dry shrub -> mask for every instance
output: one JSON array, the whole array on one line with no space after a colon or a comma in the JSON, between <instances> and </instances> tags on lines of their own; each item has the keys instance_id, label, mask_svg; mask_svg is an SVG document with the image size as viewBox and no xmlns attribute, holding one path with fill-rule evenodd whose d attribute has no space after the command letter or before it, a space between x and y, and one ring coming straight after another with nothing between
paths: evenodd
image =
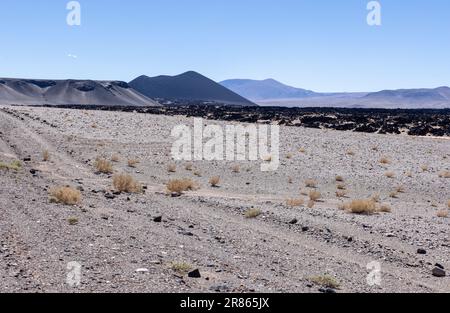
<instances>
[{"instance_id":1,"label":"dry shrub","mask_svg":"<svg viewBox=\"0 0 450 313\"><path fill-rule=\"evenodd\" d=\"M306 149L304 148L299 148L299 152L302 153L306 153Z\"/></svg>"},{"instance_id":2,"label":"dry shrub","mask_svg":"<svg viewBox=\"0 0 450 313\"><path fill-rule=\"evenodd\" d=\"M185 170L190 171L194 170L193 169L193 164L191 163L186 163L185 166Z\"/></svg>"},{"instance_id":3,"label":"dry shrub","mask_svg":"<svg viewBox=\"0 0 450 313\"><path fill-rule=\"evenodd\" d=\"M233 173L240 173L240 166L238 165L233 165L231 169Z\"/></svg>"},{"instance_id":4,"label":"dry shrub","mask_svg":"<svg viewBox=\"0 0 450 313\"><path fill-rule=\"evenodd\" d=\"M344 178L342 176L338 175L337 175L335 179L337 183L338 182L344 182Z\"/></svg>"},{"instance_id":5,"label":"dry shrub","mask_svg":"<svg viewBox=\"0 0 450 313\"><path fill-rule=\"evenodd\" d=\"M200 171L199 170L195 170L193 173L194 175L198 177L202 177L202 175Z\"/></svg>"},{"instance_id":6,"label":"dry shrub","mask_svg":"<svg viewBox=\"0 0 450 313\"><path fill-rule=\"evenodd\" d=\"M392 208L387 204L383 204L383 206L382 204L378 210L380 212L386 213L390 213L392 212Z\"/></svg>"},{"instance_id":7,"label":"dry shrub","mask_svg":"<svg viewBox=\"0 0 450 313\"><path fill-rule=\"evenodd\" d=\"M385 174L386 177L391 178L395 178L395 173L391 171L387 172Z\"/></svg>"},{"instance_id":8,"label":"dry shrub","mask_svg":"<svg viewBox=\"0 0 450 313\"><path fill-rule=\"evenodd\" d=\"M113 177L113 185L116 191L121 192L134 193L138 193L142 192L142 188L141 184L136 181L133 177L127 174L118 174Z\"/></svg>"},{"instance_id":9,"label":"dry shrub","mask_svg":"<svg viewBox=\"0 0 450 313\"><path fill-rule=\"evenodd\" d=\"M304 196L308 196L308 191L306 190L302 190L301 189L300 194Z\"/></svg>"},{"instance_id":10,"label":"dry shrub","mask_svg":"<svg viewBox=\"0 0 450 313\"><path fill-rule=\"evenodd\" d=\"M167 167L167 171L171 173L175 173L177 168L175 164L169 164Z\"/></svg>"},{"instance_id":11,"label":"dry shrub","mask_svg":"<svg viewBox=\"0 0 450 313\"><path fill-rule=\"evenodd\" d=\"M354 156L355 154L355 152L351 150L347 150L346 153L346 154L350 156Z\"/></svg>"},{"instance_id":12,"label":"dry shrub","mask_svg":"<svg viewBox=\"0 0 450 313\"><path fill-rule=\"evenodd\" d=\"M396 191L394 191L390 193L389 196L391 198L398 198L398 192Z\"/></svg>"},{"instance_id":13,"label":"dry shrub","mask_svg":"<svg viewBox=\"0 0 450 313\"><path fill-rule=\"evenodd\" d=\"M288 184L293 184L293 178L292 177L288 177Z\"/></svg>"},{"instance_id":14,"label":"dry shrub","mask_svg":"<svg viewBox=\"0 0 450 313\"><path fill-rule=\"evenodd\" d=\"M66 205L75 205L80 203L81 199L81 195L80 191L71 187L66 186L64 187L55 187L49 190L50 197L50 201L53 203L58 203Z\"/></svg>"},{"instance_id":15,"label":"dry shrub","mask_svg":"<svg viewBox=\"0 0 450 313\"><path fill-rule=\"evenodd\" d=\"M442 178L450 178L450 171L443 171L439 173L439 177Z\"/></svg>"},{"instance_id":16,"label":"dry shrub","mask_svg":"<svg viewBox=\"0 0 450 313\"><path fill-rule=\"evenodd\" d=\"M397 186L395 190L396 190L397 193L404 193L405 191L405 190L404 186Z\"/></svg>"},{"instance_id":17,"label":"dry shrub","mask_svg":"<svg viewBox=\"0 0 450 313\"><path fill-rule=\"evenodd\" d=\"M272 155L268 155L263 157L263 161L267 162L271 162L273 158L273 156Z\"/></svg>"},{"instance_id":18,"label":"dry shrub","mask_svg":"<svg viewBox=\"0 0 450 313\"><path fill-rule=\"evenodd\" d=\"M340 190L336 191L336 196L339 198L343 198L347 196L347 191L343 190Z\"/></svg>"},{"instance_id":19,"label":"dry shrub","mask_svg":"<svg viewBox=\"0 0 450 313\"><path fill-rule=\"evenodd\" d=\"M423 165L419 168L421 168L422 172L428 172L429 170L429 169L428 165Z\"/></svg>"},{"instance_id":20,"label":"dry shrub","mask_svg":"<svg viewBox=\"0 0 450 313\"><path fill-rule=\"evenodd\" d=\"M350 212L350 213L361 214L372 214L376 212L376 203L371 199L356 199L358 200L354 200L349 203L345 204L343 208Z\"/></svg>"},{"instance_id":21,"label":"dry shrub","mask_svg":"<svg viewBox=\"0 0 450 313\"><path fill-rule=\"evenodd\" d=\"M441 210L437 212L437 216L441 218L448 218L449 214L449 211L447 210Z\"/></svg>"},{"instance_id":22,"label":"dry shrub","mask_svg":"<svg viewBox=\"0 0 450 313\"><path fill-rule=\"evenodd\" d=\"M286 202L287 206L292 207L296 207L303 206L304 204L304 200L300 198L296 199L290 199L286 200Z\"/></svg>"},{"instance_id":23,"label":"dry shrub","mask_svg":"<svg viewBox=\"0 0 450 313\"><path fill-rule=\"evenodd\" d=\"M140 161L136 159L129 159L127 163L129 167L134 168L140 163Z\"/></svg>"},{"instance_id":24,"label":"dry shrub","mask_svg":"<svg viewBox=\"0 0 450 313\"><path fill-rule=\"evenodd\" d=\"M78 224L79 222L78 218L74 217L70 217L69 219L68 217L68 221L69 225L73 226Z\"/></svg>"},{"instance_id":25,"label":"dry shrub","mask_svg":"<svg viewBox=\"0 0 450 313\"><path fill-rule=\"evenodd\" d=\"M193 268L194 267L190 264L186 262L174 262L171 264L171 268L172 270L181 274L185 274L192 270Z\"/></svg>"},{"instance_id":26,"label":"dry shrub","mask_svg":"<svg viewBox=\"0 0 450 313\"><path fill-rule=\"evenodd\" d=\"M250 209L245 212L245 217L250 219L251 218L255 218L261 215L262 214L261 210L254 208Z\"/></svg>"},{"instance_id":27,"label":"dry shrub","mask_svg":"<svg viewBox=\"0 0 450 313\"><path fill-rule=\"evenodd\" d=\"M309 196L310 200L312 201L316 201L320 199L321 197L321 193L317 191L313 190L314 191L310 191Z\"/></svg>"},{"instance_id":28,"label":"dry shrub","mask_svg":"<svg viewBox=\"0 0 450 313\"><path fill-rule=\"evenodd\" d=\"M382 157L380 160L380 163L383 164L389 164L391 163L390 159L386 157Z\"/></svg>"},{"instance_id":29,"label":"dry shrub","mask_svg":"<svg viewBox=\"0 0 450 313\"><path fill-rule=\"evenodd\" d=\"M110 174L113 172L113 168L112 164L108 161L104 159L100 158L97 158L94 164L95 167L99 173Z\"/></svg>"},{"instance_id":30,"label":"dry shrub","mask_svg":"<svg viewBox=\"0 0 450 313\"><path fill-rule=\"evenodd\" d=\"M286 156L287 159L292 159L293 158L293 154L292 153L288 153Z\"/></svg>"},{"instance_id":31,"label":"dry shrub","mask_svg":"<svg viewBox=\"0 0 450 313\"><path fill-rule=\"evenodd\" d=\"M22 167L22 163L20 162L21 161L15 160L8 164L3 162L0 162L0 169L9 170L19 171Z\"/></svg>"},{"instance_id":32,"label":"dry shrub","mask_svg":"<svg viewBox=\"0 0 450 313\"><path fill-rule=\"evenodd\" d=\"M120 160L120 159L119 155L115 154L111 156L111 161L114 162L119 162Z\"/></svg>"},{"instance_id":33,"label":"dry shrub","mask_svg":"<svg viewBox=\"0 0 450 313\"><path fill-rule=\"evenodd\" d=\"M327 288L335 289L339 289L340 285L338 281L335 278L328 275L321 275L323 276L318 276L310 278L309 280L313 283L322 287Z\"/></svg>"},{"instance_id":34,"label":"dry shrub","mask_svg":"<svg viewBox=\"0 0 450 313\"><path fill-rule=\"evenodd\" d=\"M378 193L376 193L372 195L371 200L377 203L380 201L380 194Z\"/></svg>"},{"instance_id":35,"label":"dry shrub","mask_svg":"<svg viewBox=\"0 0 450 313\"><path fill-rule=\"evenodd\" d=\"M311 209L315 206L316 202L312 200L309 200L307 207Z\"/></svg>"},{"instance_id":36,"label":"dry shrub","mask_svg":"<svg viewBox=\"0 0 450 313\"><path fill-rule=\"evenodd\" d=\"M214 176L209 179L209 184L213 187L218 187L218 186L220 182L220 177L218 176Z\"/></svg>"},{"instance_id":37,"label":"dry shrub","mask_svg":"<svg viewBox=\"0 0 450 313\"><path fill-rule=\"evenodd\" d=\"M176 193L181 194L186 191L193 190L195 190L197 187L196 183L190 179L177 179L173 180L170 180L166 186L168 191Z\"/></svg>"},{"instance_id":38,"label":"dry shrub","mask_svg":"<svg viewBox=\"0 0 450 313\"><path fill-rule=\"evenodd\" d=\"M305 186L309 188L316 188L317 186L317 182L315 180L309 179L305 181Z\"/></svg>"},{"instance_id":39,"label":"dry shrub","mask_svg":"<svg viewBox=\"0 0 450 313\"><path fill-rule=\"evenodd\" d=\"M346 190L346 186L343 184L338 184L337 187L338 190Z\"/></svg>"},{"instance_id":40,"label":"dry shrub","mask_svg":"<svg viewBox=\"0 0 450 313\"><path fill-rule=\"evenodd\" d=\"M42 158L44 162L46 162L50 160L50 154L48 150L44 150L42 153Z\"/></svg>"},{"instance_id":41,"label":"dry shrub","mask_svg":"<svg viewBox=\"0 0 450 313\"><path fill-rule=\"evenodd\" d=\"M413 175L411 171L408 171L404 174L409 178L411 178Z\"/></svg>"}]
</instances>

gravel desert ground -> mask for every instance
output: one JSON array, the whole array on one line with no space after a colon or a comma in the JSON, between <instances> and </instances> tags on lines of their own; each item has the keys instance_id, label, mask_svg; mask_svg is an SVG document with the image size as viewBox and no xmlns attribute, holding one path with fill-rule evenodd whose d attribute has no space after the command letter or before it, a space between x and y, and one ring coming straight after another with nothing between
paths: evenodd
<instances>
[{"instance_id":1,"label":"gravel desert ground","mask_svg":"<svg viewBox=\"0 0 450 313\"><path fill-rule=\"evenodd\" d=\"M187 117L115 112L1 106L0 114L0 217L0 292L450 292L450 244L448 211L450 203L450 138L437 138L357 133L281 126L280 131L280 166L276 172L260 172L260 162L173 162L170 153L173 141L171 130L178 124L192 125L192 119ZM76 205L64 205L50 200L51 189L68 185L80 191L81 199ZM113 178L120 173L128 173L144 186L141 193L117 193L113 187ZM167 182L176 179L191 179L199 187L176 196L167 192ZM356 214L349 212L350 201L364 199L384 211L373 214ZM71 261L81 264L81 283L73 288L67 283L68 267ZM372 269L370 264L379 264L381 281L373 285L368 283ZM100 158L113 167L110 173L98 174L94 162ZM221 177L218 186L212 188L208 181L215 176ZM204 121L209 124L226 125L219 121Z\"/></svg>"}]
</instances>

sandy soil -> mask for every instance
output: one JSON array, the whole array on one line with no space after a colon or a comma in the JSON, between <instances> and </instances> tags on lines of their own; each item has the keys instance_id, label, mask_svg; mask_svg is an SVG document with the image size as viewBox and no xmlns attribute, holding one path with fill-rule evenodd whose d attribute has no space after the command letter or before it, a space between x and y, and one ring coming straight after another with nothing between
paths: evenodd
<instances>
[{"instance_id":1,"label":"sandy soil","mask_svg":"<svg viewBox=\"0 0 450 313\"><path fill-rule=\"evenodd\" d=\"M323 275L333 276L340 286L337 292L450 292L450 277L436 277L431 275L436 263L450 269L450 219L437 217L437 211L446 209L450 194L450 180L438 176L439 171L450 170L450 142L446 139L356 133L285 127L281 128L281 166L276 172L260 172L260 162L194 162L194 170L201 171L202 177L197 177L180 162L175 173L167 172L173 139L169 134L175 125L193 123L189 118L127 113L19 107L0 107L0 162L29 159L19 171L0 170L0 292L285 292L318 292L321 287L311 278ZM112 176L95 174L93 162L99 155L109 159L114 154L121 156L113 170L131 174L147 187L145 194L119 194L110 200L104 196L112 191ZM391 205L393 212L371 215L356 215L338 209L342 202L369 197L380 194L380 202ZM82 191L82 203L76 207L50 203L48 191L52 186L72 185ZM302 194L307 179L315 179L323 199L312 208L287 206L286 198L308 198ZM165 192L165 184L172 178L190 178L199 183L202 188L173 198ZM66 282L67 264L74 261L82 265L81 286L71 288ZM190 278L174 271L170 264L183 261L200 270L202 278ZM367 263L381 262L382 285L369 287ZM349 198L336 198L336 175L344 176ZM244 213L251 208L259 208L263 214L254 219L247 219ZM222 178L219 189L210 187L207 180L216 174ZM133 158L140 160L136 168L127 167L127 160ZM405 189L394 198L388 197L399 185ZM50 152L50 162L41 161L44 149ZM383 166L379 161L384 156L392 162ZM234 173L230 167L240 164L240 173ZM78 218L78 224L70 225L68 218ZM396 173L394 179L384 176L389 171ZM427 254L417 254L418 249L425 249ZM162 222L153 221L162 214Z\"/></svg>"}]
</instances>

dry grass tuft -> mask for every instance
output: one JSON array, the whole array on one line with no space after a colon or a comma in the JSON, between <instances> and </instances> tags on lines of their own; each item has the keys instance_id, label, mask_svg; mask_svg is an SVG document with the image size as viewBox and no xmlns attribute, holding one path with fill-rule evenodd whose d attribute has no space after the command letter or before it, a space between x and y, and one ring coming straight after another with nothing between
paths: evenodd
<instances>
[{"instance_id":1,"label":"dry grass tuft","mask_svg":"<svg viewBox=\"0 0 450 313\"><path fill-rule=\"evenodd\" d=\"M386 213L390 213L392 212L392 208L387 204L383 204L383 206L382 204L378 210L380 212Z\"/></svg>"},{"instance_id":2,"label":"dry grass tuft","mask_svg":"<svg viewBox=\"0 0 450 313\"><path fill-rule=\"evenodd\" d=\"M337 189L340 190L346 190L347 189L345 185L343 184L337 184Z\"/></svg>"},{"instance_id":3,"label":"dry grass tuft","mask_svg":"<svg viewBox=\"0 0 450 313\"><path fill-rule=\"evenodd\" d=\"M192 270L193 268L194 267L190 264L186 262L173 262L170 267L171 267L172 270L181 274L185 274Z\"/></svg>"},{"instance_id":4,"label":"dry grass tuft","mask_svg":"<svg viewBox=\"0 0 450 313\"><path fill-rule=\"evenodd\" d=\"M81 195L80 191L71 187L56 187L52 188L49 192L50 196L50 202L54 203L58 203L66 205L76 205L80 203L81 199Z\"/></svg>"},{"instance_id":5,"label":"dry grass tuft","mask_svg":"<svg viewBox=\"0 0 450 313\"><path fill-rule=\"evenodd\" d=\"M450 178L450 171L443 171L439 173L439 177L442 178Z\"/></svg>"},{"instance_id":6,"label":"dry grass tuft","mask_svg":"<svg viewBox=\"0 0 450 313\"><path fill-rule=\"evenodd\" d=\"M9 164L1 162L0 163L0 170L10 170L19 171L22 167L22 163L20 161L16 160L15 160L10 163Z\"/></svg>"},{"instance_id":7,"label":"dry grass tuft","mask_svg":"<svg viewBox=\"0 0 450 313\"><path fill-rule=\"evenodd\" d=\"M42 158L44 162L46 162L50 160L50 154L48 150L44 150L42 153Z\"/></svg>"},{"instance_id":8,"label":"dry grass tuft","mask_svg":"<svg viewBox=\"0 0 450 313\"><path fill-rule=\"evenodd\" d=\"M314 191L310 191L309 196L310 200L312 201L316 201L320 199L321 197L321 193L317 191L313 190Z\"/></svg>"},{"instance_id":9,"label":"dry grass tuft","mask_svg":"<svg viewBox=\"0 0 450 313\"><path fill-rule=\"evenodd\" d=\"M288 177L288 184L293 184L293 178L292 177Z\"/></svg>"},{"instance_id":10,"label":"dry grass tuft","mask_svg":"<svg viewBox=\"0 0 450 313\"><path fill-rule=\"evenodd\" d=\"M299 151L301 153L306 153L306 149L304 148L299 148L298 152Z\"/></svg>"},{"instance_id":11,"label":"dry grass tuft","mask_svg":"<svg viewBox=\"0 0 450 313\"><path fill-rule=\"evenodd\" d=\"M405 173L406 177L411 178L412 178L413 175L411 171L408 171Z\"/></svg>"},{"instance_id":12,"label":"dry grass tuft","mask_svg":"<svg viewBox=\"0 0 450 313\"><path fill-rule=\"evenodd\" d=\"M128 167L135 168L137 165L138 163L139 165L140 161L136 159L129 159L127 163L128 165Z\"/></svg>"},{"instance_id":13,"label":"dry grass tuft","mask_svg":"<svg viewBox=\"0 0 450 313\"><path fill-rule=\"evenodd\" d=\"M404 186L397 186L395 190L397 193L405 193L405 189Z\"/></svg>"},{"instance_id":14,"label":"dry grass tuft","mask_svg":"<svg viewBox=\"0 0 450 313\"><path fill-rule=\"evenodd\" d=\"M389 178L395 178L395 173L391 171L389 171L385 173L385 176Z\"/></svg>"},{"instance_id":15,"label":"dry grass tuft","mask_svg":"<svg viewBox=\"0 0 450 313\"><path fill-rule=\"evenodd\" d=\"M101 158L97 158L94 164L95 167L99 173L108 174L114 173L113 172L113 168L112 163L106 160Z\"/></svg>"},{"instance_id":16,"label":"dry grass tuft","mask_svg":"<svg viewBox=\"0 0 450 313\"><path fill-rule=\"evenodd\" d=\"M380 163L383 164L389 164L391 163L390 159L386 157L382 157L380 160Z\"/></svg>"},{"instance_id":17,"label":"dry grass tuft","mask_svg":"<svg viewBox=\"0 0 450 313\"><path fill-rule=\"evenodd\" d=\"M328 275L320 275L322 276L318 276L310 278L309 280L313 283L320 286L325 288L338 289L340 286L339 282L333 277L332 277Z\"/></svg>"},{"instance_id":18,"label":"dry grass tuft","mask_svg":"<svg viewBox=\"0 0 450 313\"><path fill-rule=\"evenodd\" d=\"M263 161L267 162L271 162L273 158L272 155L268 155L263 157Z\"/></svg>"},{"instance_id":19,"label":"dry grass tuft","mask_svg":"<svg viewBox=\"0 0 450 313\"><path fill-rule=\"evenodd\" d=\"M305 181L305 186L309 188L317 188L317 182L315 180L309 179Z\"/></svg>"},{"instance_id":20,"label":"dry grass tuft","mask_svg":"<svg viewBox=\"0 0 450 313\"><path fill-rule=\"evenodd\" d=\"M238 165L233 165L231 168L232 172L235 173L240 173L240 166Z\"/></svg>"},{"instance_id":21,"label":"dry grass tuft","mask_svg":"<svg viewBox=\"0 0 450 313\"><path fill-rule=\"evenodd\" d=\"M380 200L380 195L379 193L375 193L375 195L374 193L370 199L375 202L378 203Z\"/></svg>"},{"instance_id":22,"label":"dry grass tuft","mask_svg":"<svg viewBox=\"0 0 450 313\"><path fill-rule=\"evenodd\" d=\"M180 194L184 193L183 192L197 189L197 184L193 181L190 179L176 179L174 180L170 180L166 186L168 191Z\"/></svg>"},{"instance_id":23,"label":"dry grass tuft","mask_svg":"<svg viewBox=\"0 0 450 313\"><path fill-rule=\"evenodd\" d=\"M429 170L429 169L428 165L423 165L419 168L421 168L422 172L428 172Z\"/></svg>"},{"instance_id":24,"label":"dry grass tuft","mask_svg":"<svg viewBox=\"0 0 450 313\"><path fill-rule=\"evenodd\" d=\"M190 171L194 170L193 169L193 164L191 163L186 163L185 166L185 170Z\"/></svg>"},{"instance_id":25,"label":"dry grass tuft","mask_svg":"<svg viewBox=\"0 0 450 313\"><path fill-rule=\"evenodd\" d=\"M338 175L337 175L335 179L337 183L338 182L344 182L344 178L342 176Z\"/></svg>"},{"instance_id":26,"label":"dry grass tuft","mask_svg":"<svg viewBox=\"0 0 450 313\"><path fill-rule=\"evenodd\" d=\"M314 208L314 207L316 203L315 201L311 200L310 199L307 205L307 207L311 209Z\"/></svg>"},{"instance_id":27,"label":"dry grass tuft","mask_svg":"<svg viewBox=\"0 0 450 313\"><path fill-rule=\"evenodd\" d=\"M354 156L355 154L356 153L352 150L348 150L347 149L346 154L350 156Z\"/></svg>"},{"instance_id":28,"label":"dry grass tuft","mask_svg":"<svg viewBox=\"0 0 450 313\"><path fill-rule=\"evenodd\" d=\"M120 192L133 193L138 193L142 192L142 185L136 181L133 177L127 174L118 174L113 177L113 185L116 191Z\"/></svg>"},{"instance_id":29,"label":"dry grass tuft","mask_svg":"<svg viewBox=\"0 0 450 313\"><path fill-rule=\"evenodd\" d=\"M167 171L171 173L175 173L177 169L176 165L174 164L169 164L167 167Z\"/></svg>"},{"instance_id":30,"label":"dry grass tuft","mask_svg":"<svg viewBox=\"0 0 450 313\"><path fill-rule=\"evenodd\" d=\"M447 210L441 210L437 212L437 216L441 218L448 218L449 214L449 211Z\"/></svg>"},{"instance_id":31,"label":"dry grass tuft","mask_svg":"<svg viewBox=\"0 0 450 313\"><path fill-rule=\"evenodd\" d=\"M343 190L337 190L336 193L336 197L341 198L343 198L347 196L347 191Z\"/></svg>"},{"instance_id":32,"label":"dry grass tuft","mask_svg":"<svg viewBox=\"0 0 450 313\"><path fill-rule=\"evenodd\" d=\"M69 225L73 226L78 224L79 222L78 218L74 217L70 217L69 219L68 217L68 221Z\"/></svg>"},{"instance_id":33,"label":"dry grass tuft","mask_svg":"<svg viewBox=\"0 0 450 313\"><path fill-rule=\"evenodd\" d=\"M349 203L345 204L342 208L350 212L350 213L359 214L374 214L376 211L376 202L371 199L361 199L357 200L354 200Z\"/></svg>"},{"instance_id":34,"label":"dry grass tuft","mask_svg":"<svg viewBox=\"0 0 450 313\"><path fill-rule=\"evenodd\" d=\"M304 205L304 200L300 198L296 199L290 199L286 200L286 202L287 206L292 207L299 207Z\"/></svg>"},{"instance_id":35,"label":"dry grass tuft","mask_svg":"<svg viewBox=\"0 0 450 313\"><path fill-rule=\"evenodd\" d=\"M398 192L396 191L394 191L390 193L389 196L391 198L398 198Z\"/></svg>"},{"instance_id":36,"label":"dry grass tuft","mask_svg":"<svg viewBox=\"0 0 450 313\"><path fill-rule=\"evenodd\" d=\"M293 158L293 154L292 153L288 153L286 156L287 159L292 159Z\"/></svg>"},{"instance_id":37,"label":"dry grass tuft","mask_svg":"<svg viewBox=\"0 0 450 313\"><path fill-rule=\"evenodd\" d=\"M248 210L245 213L245 217L250 219L251 218L255 218L261 215L262 214L261 210L253 208Z\"/></svg>"},{"instance_id":38,"label":"dry grass tuft","mask_svg":"<svg viewBox=\"0 0 450 313\"><path fill-rule=\"evenodd\" d=\"M209 179L209 184L213 187L218 187L220 182L220 177L218 176L214 176Z\"/></svg>"},{"instance_id":39,"label":"dry grass tuft","mask_svg":"<svg viewBox=\"0 0 450 313\"><path fill-rule=\"evenodd\" d=\"M193 170L193 174L198 177L202 177L202 175L200 171L199 170L195 170L194 172Z\"/></svg>"},{"instance_id":40,"label":"dry grass tuft","mask_svg":"<svg viewBox=\"0 0 450 313\"><path fill-rule=\"evenodd\" d=\"M111 161L116 163L120 161L120 159L119 155L115 154L114 153L111 157Z\"/></svg>"}]
</instances>

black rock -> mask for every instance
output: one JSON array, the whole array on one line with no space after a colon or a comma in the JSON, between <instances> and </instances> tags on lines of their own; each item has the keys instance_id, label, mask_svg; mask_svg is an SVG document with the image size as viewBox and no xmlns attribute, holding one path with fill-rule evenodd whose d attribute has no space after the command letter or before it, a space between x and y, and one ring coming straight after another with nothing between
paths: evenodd
<instances>
[{"instance_id":1,"label":"black rock","mask_svg":"<svg viewBox=\"0 0 450 313\"><path fill-rule=\"evenodd\" d=\"M31 157L27 157L22 160L25 162L31 162Z\"/></svg>"},{"instance_id":2,"label":"black rock","mask_svg":"<svg viewBox=\"0 0 450 313\"><path fill-rule=\"evenodd\" d=\"M201 278L201 275L199 270L197 269L194 270L188 273L188 277L193 278Z\"/></svg>"},{"instance_id":3,"label":"black rock","mask_svg":"<svg viewBox=\"0 0 450 313\"><path fill-rule=\"evenodd\" d=\"M444 269L444 266L438 263L436 263L435 266L439 268Z\"/></svg>"},{"instance_id":4,"label":"black rock","mask_svg":"<svg viewBox=\"0 0 450 313\"><path fill-rule=\"evenodd\" d=\"M302 231L305 232L309 231L309 227L305 226L303 228L302 226Z\"/></svg>"},{"instance_id":5,"label":"black rock","mask_svg":"<svg viewBox=\"0 0 450 313\"><path fill-rule=\"evenodd\" d=\"M319 292L329 294L333 294L337 292L334 289L330 288L321 288L320 287Z\"/></svg>"},{"instance_id":6,"label":"black rock","mask_svg":"<svg viewBox=\"0 0 450 313\"><path fill-rule=\"evenodd\" d=\"M298 220L294 218L294 219L289 222L289 224L294 225L298 223Z\"/></svg>"},{"instance_id":7,"label":"black rock","mask_svg":"<svg viewBox=\"0 0 450 313\"><path fill-rule=\"evenodd\" d=\"M153 221L157 223L161 223L162 221L162 216L157 216L155 217L154 217Z\"/></svg>"},{"instance_id":8,"label":"black rock","mask_svg":"<svg viewBox=\"0 0 450 313\"><path fill-rule=\"evenodd\" d=\"M436 277L445 277L446 275L446 274L445 270L439 267L435 267L432 272L432 275Z\"/></svg>"},{"instance_id":9,"label":"black rock","mask_svg":"<svg viewBox=\"0 0 450 313\"><path fill-rule=\"evenodd\" d=\"M115 199L115 195L108 193L106 193L105 196L105 198L110 199Z\"/></svg>"},{"instance_id":10,"label":"black rock","mask_svg":"<svg viewBox=\"0 0 450 313\"><path fill-rule=\"evenodd\" d=\"M427 252L425 249L418 249L417 251L417 255L418 254L424 255L428 253Z\"/></svg>"}]
</instances>

